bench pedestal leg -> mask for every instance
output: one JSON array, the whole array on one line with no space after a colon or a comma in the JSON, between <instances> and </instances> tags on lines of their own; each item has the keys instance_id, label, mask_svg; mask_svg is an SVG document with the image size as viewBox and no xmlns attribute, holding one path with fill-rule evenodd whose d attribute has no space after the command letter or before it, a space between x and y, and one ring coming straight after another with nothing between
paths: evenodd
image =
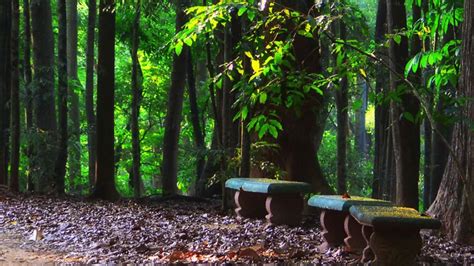
<instances>
[{"instance_id":1,"label":"bench pedestal leg","mask_svg":"<svg viewBox=\"0 0 474 266\"><path fill-rule=\"evenodd\" d=\"M266 213L265 206L266 195L261 193L256 193L239 190L235 193L234 200L237 207L235 210L235 212L239 218L264 218Z\"/></svg>"},{"instance_id":2,"label":"bench pedestal leg","mask_svg":"<svg viewBox=\"0 0 474 266\"><path fill-rule=\"evenodd\" d=\"M323 251L329 248L338 246L344 243L345 233L343 229L344 227L344 222L345 218L348 214L344 212L339 211L327 210L322 210L320 218L320 222L323 230L322 235L325 242L319 247Z\"/></svg>"},{"instance_id":3,"label":"bench pedestal leg","mask_svg":"<svg viewBox=\"0 0 474 266\"><path fill-rule=\"evenodd\" d=\"M366 243L366 245L363 251L362 258L361 262L365 263L370 261L374 259L374 255L373 252L370 247L370 239L373 232L373 228L371 226L367 226L365 225L363 226L362 227L362 234Z\"/></svg>"},{"instance_id":4,"label":"bench pedestal leg","mask_svg":"<svg viewBox=\"0 0 474 266\"><path fill-rule=\"evenodd\" d=\"M304 205L303 197L299 194L279 194L277 195L268 195L265 205L267 213L266 218L269 223L275 224L299 225L302 220L302 213Z\"/></svg>"},{"instance_id":5,"label":"bench pedestal leg","mask_svg":"<svg viewBox=\"0 0 474 266\"><path fill-rule=\"evenodd\" d=\"M375 227L372 235L370 239L370 246L375 255L375 260L372 262L376 265L414 265L416 257L420 252L422 245L422 241L418 229L408 229L386 228L379 228Z\"/></svg>"},{"instance_id":6,"label":"bench pedestal leg","mask_svg":"<svg viewBox=\"0 0 474 266\"><path fill-rule=\"evenodd\" d=\"M362 230L362 225L353 218L352 215L347 215L344 221L344 229L347 236L344 240L344 242L350 252L359 252L363 250L367 245L367 243L365 239L364 238Z\"/></svg>"}]
</instances>

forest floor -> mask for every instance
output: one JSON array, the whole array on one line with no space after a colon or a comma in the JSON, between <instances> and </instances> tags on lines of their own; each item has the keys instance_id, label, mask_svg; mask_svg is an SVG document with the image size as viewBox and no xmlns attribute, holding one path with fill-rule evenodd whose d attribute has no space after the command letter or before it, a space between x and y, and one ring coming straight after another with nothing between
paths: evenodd
<instances>
[{"instance_id":1,"label":"forest floor","mask_svg":"<svg viewBox=\"0 0 474 266\"><path fill-rule=\"evenodd\" d=\"M268 225L262 220L239 220L233 215L222 215L219 201L191 201L182 199L165 201L156 201L150 200L144 203L125 201L114 203L95 201L82 201L78 199L53 199L35 196L23 197L6 196L0 193L0 264L23 263L39 263L167 263L172 262L197 263L202 262L215 263L238 262L350 263L358 262L359 256L345 252L341 247L323 253L317 249L321 242L321 234L317 216L306 216L301 227L276 226ZM417 261L432 263L451 263L470 264L474 263L474 246L462 246L423 232L423 249Z\"/></svg>"}]
</instances>

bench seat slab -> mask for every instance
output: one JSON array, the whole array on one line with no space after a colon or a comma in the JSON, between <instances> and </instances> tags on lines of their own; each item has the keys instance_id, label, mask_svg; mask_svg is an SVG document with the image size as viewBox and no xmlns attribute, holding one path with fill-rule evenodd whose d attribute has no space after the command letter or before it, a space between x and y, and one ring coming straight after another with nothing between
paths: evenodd
<instances>
[{"instance_id":1,"label":"bench seat slab","mask_svg":"<svg viewBox=\"0 0 474 266\"><path fill-rule=\"evenodd\" d=\"M311 185L307 183L302 182L279 180L263 178L231 178L226 181L225 187L236 190L243 190L249 192L261 193L272 194L283 194L304 193L308 193L312 191Z\"/></svg>"}]
</instances>

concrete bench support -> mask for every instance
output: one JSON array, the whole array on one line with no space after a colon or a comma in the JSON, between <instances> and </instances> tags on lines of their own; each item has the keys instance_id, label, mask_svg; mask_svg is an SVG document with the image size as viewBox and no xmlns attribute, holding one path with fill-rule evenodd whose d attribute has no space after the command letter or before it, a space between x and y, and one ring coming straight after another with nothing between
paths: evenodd
<instances>
[{"instance_id":1,"label":"concrete bench support","mask_svg":"<svg viewBox=\"0 0 474 266\"><path fill-rule=\"evenodd\" d=\"M337 195L317 195L309 198L308 205L310 206L321 209L321 213L320 220L323 231L322 235L324 241L320 248L323 251L330 248L345 244L347 250L356 253L360 253L367 245L362 233L362 225L352 218L349 212L350 207L356 205L383 206L391 206L391 203L386 201L354 196L347 198Z\"/></svg>"},{"instance_id":2,"label":"concrete bench support","mask_svg":"<svg viewBox=\"0 0 474 266\"><path fill-rule=\"evenodd\" d=\"M421 216L416 210L411 208L383 206L351 206L350 213L358 223L362 224L362 234L368 245L363 252L362 262L367 262L371 261L373 265L415 265L417 256L422 248L422 241L419 233L421 229L438 229L441 225L439 221L426 216Z\"/></svg>"},{"instance_id":3,"label":"concrete bench support","mask_svg":"<svg viewBox=\"0 0 474 266\"><path fill-rule=\"evenodd\" d=\"M266 199L266 195L261 193L247 192L242 190L238 190L235 194L234 199L236 206L235 212L239 218L243 218L241 217L248 218L264 218L266 214L265 203Z\"/></svg>"},{"instance_id":4,"label":"concrete bench support","mask_svg":"<svg viewBox=\"0 0 474 266\"><path fill-rule=\"evenodd\" d=\"M233 178L226 181L226 188L237 190L234 197L236 206L235 213L241 218L266 218L269 223L278 224L297 225L301 223L304 204L304 193L311 192L311 187L308 183L258 178Z\"/></svg>"}]
</instances>

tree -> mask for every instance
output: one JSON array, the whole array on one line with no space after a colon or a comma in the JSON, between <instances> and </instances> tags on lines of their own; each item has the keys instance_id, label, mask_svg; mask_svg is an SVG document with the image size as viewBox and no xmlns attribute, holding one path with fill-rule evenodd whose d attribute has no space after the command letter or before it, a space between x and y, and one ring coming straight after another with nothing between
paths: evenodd
<instances>
[{"instance_id":1,"label":"tree","mask_svg":"<svg viewBox=\"0 0 474 266\"><path fill-rule=\"evenodd\" d=\"M136 5L136 9L132 32L132 97L131 127L132 135L132 155L133 159L132 168L132 175L135 198L139 198L142 193L141 188L141 175L140 173L141 159L139 123L140 109L141 93L139 77L139 60L138 56L139 42L140 18L141 12L141 1L137 0Z\"/></svg>"},{"instance_id":2,"label":"tree","mask_svg":"<svg viewBox=\"0 0 474 266\"><path fill-rule=\"evenodd\" d=\"M165 131L163 143L163 159L161 172L163 177L163 195L175 195L176 193L178 150L178 144L182 114L183 99L185 83L186 69L186 61L187 47L184 47L183 50L173 56L173 63L171 77L171 85L168 94L168 105L165 123ZM186 17L184 11L187 4L187 0L176 0L176 32L179 32L182 28L186 21Z\"/></svg>"},{"instance_id":3,"label":"tree","mask_svg":"<svg viewBox=\"0 0 474 266\"><path fill-rule=\"evenodd\" d=\"M32 0L30 4L33 45L34 69L34 114L36 124L34 150L33 156L34 166L32 169L35 182L35 190L42 193L49 193L54 191L55 181L53 180L57 147L56 143L57 137L57 126L55 105L54 82L54 42L52 24L51 4L49 0Z\"/></svg>"},{"instance_id":4,"label":"tree","mask_svg":"<svg viewBox=\"0 0 474 266\"><path fill-rule=\"evenodd\" d=\"M33 128L33 117L32 94L32 90L31 86L32 82L31 54L31 32L30 17L29 0L24 0L23 3L24 38L23 57L23 71L25 91L25 109L27 136L32 132ZM34 186L31 173L33 168L32 159L32 152L33 148L31 142L31 138L28 138L26 151L28 159L28 170L26 184L26 191L32 191Z\"/></svg>"},{"instance_id":5,"label":"tree","mask_svg":"<svg viewBox=\"0 0 474 266\"><path fill-rule=\"evenodd\" d=\"M96 6L96 0L88 0L88 16L87 37L86 60L86 79L85 100L85 104L87 124L88 154L89 155L88 162L88 173L91 190L96 183L95 175L96 149L96 118L94 108L94 68L95 62L94 58L96 18L97 9Z\"/></svg>"},{"instance_id":6,"label":"tree","mask_svg":"<svg viewBox=\"0 0 474 266\"><path fill-rule=\"evenodd\" d=\"M74 178L81 174L80 167L81 169L80 128L80 122L79 99L78 93L76 92L81 86L78 76L77 57L78 31L77 0L66 0L67 40L67 60L68 84L68 92L71 103L70 104L70 116L72 123L70 130L71 143L75 143L75 145L70 145L69 148L70 157L69 164L69 179L71 188L74 188Z\"/></svg>"},{"instance_id":7,"label":"tree","mask_svg":"<svg viewBox=\"0 0 474 266\"><path fill-rule=\"evenodd\" d=\"M55 178L58 186L57 186L56 190L59 195L64 194L64 180L66 172L66 166L68 155L67 148L68 150L68 107L67 103L68 95L67 48L67 23L66 0L58 0L58 68L58 111L59 133L59 145L55 168Z\"/></svg>"},{"instance_id":8,"label":"tree","mask_svg":"<svg viewBox=\"0 0 474 266\"><path fill-rule=\"evenodd\" d=\"M92 196L108 200L115 200L119 196L115 186L114 137L114 102L115 80L115 74L114 70L115 62L115 0L100 0L99 9L99 29L98 62L98 78L97 101L97 120L101 122L97 124L97 146L96 177L97 183L94 192Z\"/></svg>"},{"instance_id":9,"label":"tree","mask_svg":"<svg viewBox=\"0 0 474 266\"><path fill-rule=\"evenodd\" d=\"M466 0L464 3L464 22L462 32L463 40L461 54L462 54L461 65L462 72L459 87L458 96L467 99L461 111L461 119L454 127L451 146L452 148L437 196L435 200L427 212L442 221L442 228L448 237L458 242L467 242L474 245L474 131L472 125L474 118L474 74L474 44L471 37L474 36L474 0Z\"/></svg>"},{"instance_id":10,"label":"tree","mask_svg":"<svg viewBox=\"0 0 474 266\"><path fill-rule=\"evenodd\" d=\"M8 180L8 139L9 117L10 112L8 107L8 103L10 96L10 46L11 24L10 26L11 18L11 6L9 1L2 1L0 4L0 62L5 62L0 65L0 141L0 185L6 185Z\"/></svg>"},{"instance_id":11,"label":"tree","mask_svg":"<svg viewBox=\"0 0 474 266\"><path fill-rule=\"evenodd\" d=\"M11 158L10 181L10 190L18 192L19 190L19 171L20 149L20 99L19 95L20 87L19 54L19 24L20 20L19 9L19 0L14 0L11 2L12 12L11 39L11 127Z\"/></svg>"},{"instance_id":12,"label":"tree","mask_svg":"<svg viewBox=\"0 0 474 266\"><path fill-rule=\"evenodd\" d=\"M194 141L196 146L197 152L197 161L196 165L197 179L198 181L203 172L205 160L204 159L205 145L203 133L201 127L199 109L197 101L196 80L194 73L193 58L191 49L188 49L188 54L186 60L186 68L188 85L187 86L188 90L189 102L191 113L190 113L193 130Z\"/></svg>"},{"instance_id":13,"label":"tree","mask_svg":"<svg viewBox=\"0 0 474 266\"><path fill-rule=\"evenodd\" d=\"M412 207L418 209L418 185L419 171L420 149L420 131L418 122L415 119L419 111L419 103L416 97L404 87L403 81L391 70L390 77L390 87L392 92L400 93L401 102L391 102L391 116L393 144L395 159L395 169L397 179L396 184L396 201L398 205L403 206ZM406 12L403 0L387 0L387 10L388 34L395 34L406 27ZM404 73L405 66L408 61L408 38L400 35L400 42L391 39L389 51L390 63L390 68L398 73Z\"/></svg>"}]
</instances>

